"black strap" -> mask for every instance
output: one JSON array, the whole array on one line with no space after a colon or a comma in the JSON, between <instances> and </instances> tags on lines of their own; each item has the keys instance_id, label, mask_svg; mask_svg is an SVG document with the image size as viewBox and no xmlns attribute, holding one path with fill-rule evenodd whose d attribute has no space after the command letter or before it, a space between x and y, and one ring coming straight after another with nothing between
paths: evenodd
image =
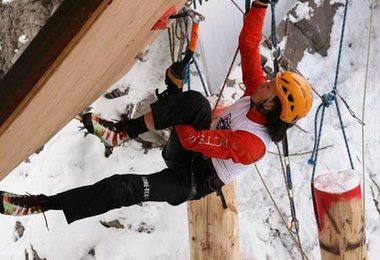
<instances>
[{"instance_id":1,"label":"black strap","mask_svg":"<svg viewBox=\"0 0 380 260\"><path fill-rule=\"evenodd\" d=\"M190 191L188 196L186 200L187 201L189 201L195 198L197 194L198 191L195 179L195 174L193 168L194 161L198 154L196 154L192 156L190 167L191 175L190 187Z\"/></svg>"},{"instance_id":2,"label":"black strap","mask_svg":"<svg viewBox=\"0 0 380 260\"><path fill-rule=\"evenodd\" d=\"M217 196L221 196L220 197L223 207L223 209L227 209L228 208L225 197L222 190L222 186L224 185L217 175L216 171L213 165L211 160L209 158L208 163L209 161L209 167L212 174L212 175L209 179L209 185L210 189L216 192Z\"/></svg>"},{"instance_id":3,"label":"black strap","mask_svg":"<svg viewBox=\"0 0 380 260\"><path fill-rule=\"evenodd\" d=\"M220 196L223 207L223 209L227 209L228 208L224 195L222 190L222 186L218 186L220 187L217 187L215 191L216 191L217 196Z\"/></svg>"},{"instance_id":4,"label":"black strap","mask_svg":"<svg viewBox=\"0 0 380 260\"><path fill-rule=\"evenodd\" d=\"M211 177L208 179L208 183L209 187L211 190L216 192L217 196L220 196L223 207L223 209L227 209L228 208L225 197L222 190L223 183L219 178L217 175L216 171L210 159L206 159L211 173ZM190 191L188 196L186 200L187 201L193 200L196 196L198 192L198 191L195 179L195 173L193 168L194 160L201 154L195 154L192 158L190 168L191 166L191 178Z\"/></svg>"},{"instance_id":5,"label":"black strap","mask_svg":"<svg viewBox=\"0 0 380 260\"><path fill-rule=\"evenodd\" d=\"M197 194L197 185L196 185L194 173L192 169L192 165L191 167L191 180L190 185L191 185L189 194L186 200L187 201L193 200Z\"/></svg>"}]
</instances>

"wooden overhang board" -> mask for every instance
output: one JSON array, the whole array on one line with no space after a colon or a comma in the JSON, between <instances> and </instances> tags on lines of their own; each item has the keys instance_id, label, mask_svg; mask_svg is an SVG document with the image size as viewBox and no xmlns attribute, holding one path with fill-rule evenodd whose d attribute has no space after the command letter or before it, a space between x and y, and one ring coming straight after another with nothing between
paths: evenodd
<instances>
[{"instance_id":1,"label":"wooden overhang board","mask_svg":"<svg viewBox=\"0 0 380 260\"><path fill-rule=\"evenodd\" d=\"M151 30L153 26L171 5L176 5L178 11L185 4L187 0L157 0L151 1L141 0L64 0L57 10L0 82L0 181L19 164L47 142L77 114L92 103L112 85L130 70L140 50L153 41L159 32Z\"/></svg>"}]
</instances>

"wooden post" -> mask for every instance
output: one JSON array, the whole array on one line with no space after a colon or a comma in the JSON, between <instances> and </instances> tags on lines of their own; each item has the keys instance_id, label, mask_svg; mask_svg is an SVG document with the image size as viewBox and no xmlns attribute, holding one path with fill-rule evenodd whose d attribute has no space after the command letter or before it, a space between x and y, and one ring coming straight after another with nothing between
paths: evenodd
<instances>
[{"instance_id":1,"label":"wooden post","mask_svg":"<svg viewBox=\"0 0 380 260\"><path fill-rule=\"evenodd\" d=\"M314 181L314 188L315 204L319 227L319 239L321 251L321 260L364 259L368 259L365 244L365 232L362 197L359 178L354 171L348 170L343 172L323 174L317 177Z\"/></svg>"},{"instance_id":2,"label":"wooden post","mask_svg":"<svg viewBox=\"0 0 380 260\"><path fill-rule=\"evenodd\" d=\"M208 260L215 259L222 260L236 260L240 259L240 249L238 217L236 198L236 183L234 182L223 187L223 192L227 202L228 208L223 210L223 208L220 197L213 193L202 199L197 201L189 201L188 206L189 229L190 243L191 260Z\"/></svg>"}]
</instances>

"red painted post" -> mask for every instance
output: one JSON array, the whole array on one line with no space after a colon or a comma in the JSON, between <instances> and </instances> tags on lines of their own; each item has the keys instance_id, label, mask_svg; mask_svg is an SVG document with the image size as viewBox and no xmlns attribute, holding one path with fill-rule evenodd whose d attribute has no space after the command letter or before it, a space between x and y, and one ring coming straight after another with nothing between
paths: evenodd
<instances>
[{"instance_id":1,"label":"red painted post","mask_svg":"<svg viewBox=\"0 0 380 260\"><path fill-rule=\"evenodd\" d=\"M365 231L363 211L363 203L360 183L360 179L354 171L349 170L345 171L323 174L317 177L314 181L314 190L315 204L319 226L319 239L321 251L321 260L362 259L368 259L365 244Z\"/></svg>"}]
</instances>

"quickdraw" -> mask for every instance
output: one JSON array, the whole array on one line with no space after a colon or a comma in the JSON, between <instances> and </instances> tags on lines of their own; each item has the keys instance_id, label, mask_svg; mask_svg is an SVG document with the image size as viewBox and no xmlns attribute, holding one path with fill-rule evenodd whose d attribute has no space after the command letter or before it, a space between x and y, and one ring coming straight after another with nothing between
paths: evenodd
<instances>
[{"instance_id":1,"label":"quickdraw","mask_svg":"<svg viewBox=\"0 0 380 260\"><path fill-rule=\"evenodd\" d=\"M189 45L184 58L181 63L185 66L189 63L195 51L197 44L198 41L199 25L200 22L205 20L205 17L201 14L193 10L189 9L184 12L175 15L171 15L169 18L171 19L175 19L187 17L190 17L192 21L192 27L190 41Z\"/></svg>"},{"instance_id":2,"label":"quickdraw","mask_svg":"<svg viewBox=\"0 0 380 260\"><path fill-rule=\"evenodd\" d=\"M285 180L286 182L292 218L290 228L297 236L299 246L301 251L303 251L300 239L299 232L299 223L296 215L296 211L293 194L292 185L291 171L289 155L289 151L287 134L286 133L282 141L282 146L285 166L286 176ZM279 0L271 0L270 4L272 12L271 27L271 36L272 46L274 50L273 55L273 63L274 71L273 78L280 70L279 62L281 55L281 51L277 43L276 23L275 14L275 7ZM304 254L302 254L302 258L304 259Z\"/></svg>"}]
</instances>

